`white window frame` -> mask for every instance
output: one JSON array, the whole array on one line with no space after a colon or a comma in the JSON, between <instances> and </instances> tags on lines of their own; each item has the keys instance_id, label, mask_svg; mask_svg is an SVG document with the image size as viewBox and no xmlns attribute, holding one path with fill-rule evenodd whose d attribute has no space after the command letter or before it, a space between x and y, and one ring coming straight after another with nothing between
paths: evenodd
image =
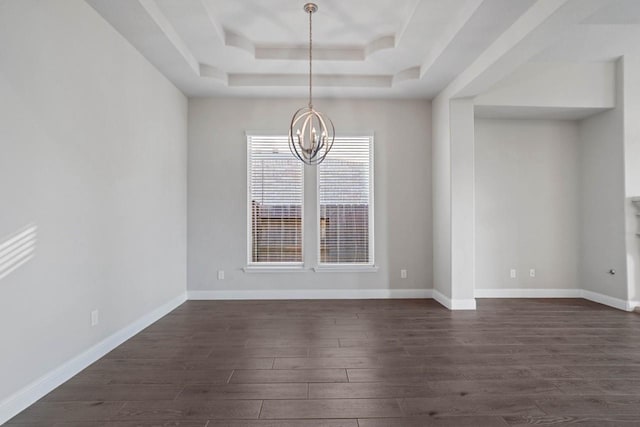
<instances>
[{"instance_id":1,"label":"white window frame","mask_svg":"<svg viewBox=\"0 0 640 427\"><path fill-rule=\"evenodd\" d=\"M252 171L251 166L251 137L283 137L286 142L289 138L281 132L245 131L246 143L246 150L247 154L246 163L247 183L246 188L247 190L245 207L247 211L247 221L246 225L247 237L247 262L246 266L243 270L246 272L296 272L300 271L304 268L305 252L305 196L304 192L305 186L305 172L303 166L301 177L302 194L301 213L301 262L253 262L253 244L251 198L251 175Z\"/></svg>"},{"instance_id":2,"label":"white window frame","mask_svg":"<svg viewBox=\"0 0 640 427\"><path fill-rule=\"evenodd\" d=\"M365 137L369 138L369 174L368 239L368 255L369 261L366 263L321 263L321 234L320 175L316 169L315 173L316 187L316 234L317 238L316 253L316 261L317 265L313 270L317 272L377 272L378 268L375 264L375 246L374 195L375 191L374 180L374 156L375 140L373 132L361 132L357 133L343 133L336 137L334 144L339 144L340 138L359 137Z\"/></svg>"}]
</instances>

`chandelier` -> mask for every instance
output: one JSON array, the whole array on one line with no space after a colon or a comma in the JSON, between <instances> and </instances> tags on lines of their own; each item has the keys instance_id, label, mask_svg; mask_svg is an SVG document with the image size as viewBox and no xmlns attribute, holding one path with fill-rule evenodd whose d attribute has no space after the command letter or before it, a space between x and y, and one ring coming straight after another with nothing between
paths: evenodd
<instances>
[{"instance_id":1,"label":"chandelier","mask_svg":"<svg viewBox=\"0 0 640 427\"><path fill-rule=\"evenodd\" d=\"M308 106L301 108L295 112L292 118L289 131L289 146L292 153L300 160L306 164L311 165L316 165L320 163L325 159L333 144L335 137L335 130L332 121L324 114L314 109L312 101L312 14L318 10L317 4L312 3L308 3L304 5L304 9L309 15L309 97Z\"/></svg>"}]
</instances>

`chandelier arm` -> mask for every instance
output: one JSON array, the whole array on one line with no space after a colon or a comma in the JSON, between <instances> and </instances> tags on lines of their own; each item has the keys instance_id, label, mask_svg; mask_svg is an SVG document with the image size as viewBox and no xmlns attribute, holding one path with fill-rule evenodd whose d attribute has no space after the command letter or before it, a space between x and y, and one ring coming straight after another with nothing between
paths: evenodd
<instances>
[{"instance_id":1,"label":"chandelier arm","mask_svg":"<svg viewBox=\"0 0 640 427\"><path fill-rule=\"evenodd\" d=\"M305 108L302 108L297 111L292 118L289 134L289 148L292 154L297 158L304 163L306 163L298 151L296 142L295 138L297 137L293 134L293 130L298 119L298 114Z\"/></svg>"},{"instance_id":2,"label":"chandelier arm","mask_svg":"<svg viewBox=\"0 0 640 427\"><path fill-rule=\"evenodd\" d=\"M331 119L327 117L327 119L331 127L331 136L330 140L327 136L327 143L325 148L323 152L320 156L316 158L316 164L322 163L324 161L332 147L335 139L335 128Z\"/></svg>"}]
</instances>

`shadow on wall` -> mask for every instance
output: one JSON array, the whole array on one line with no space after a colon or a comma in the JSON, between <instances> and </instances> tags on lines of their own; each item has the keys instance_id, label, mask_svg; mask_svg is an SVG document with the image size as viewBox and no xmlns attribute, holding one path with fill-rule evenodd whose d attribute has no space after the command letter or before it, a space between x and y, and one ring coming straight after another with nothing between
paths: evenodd
<instances>
[{"instance_id":1,"label":"shadow on wall","mask_svg":"<svg viewBox=\"0 0 640 427\"><path fill-rule=\"evenodd\" d=\"M29 224L16 232L1 240L0 241L0 281L33 258L35 254L37 231L37 225Z\"/></svg>"}]
</instances>

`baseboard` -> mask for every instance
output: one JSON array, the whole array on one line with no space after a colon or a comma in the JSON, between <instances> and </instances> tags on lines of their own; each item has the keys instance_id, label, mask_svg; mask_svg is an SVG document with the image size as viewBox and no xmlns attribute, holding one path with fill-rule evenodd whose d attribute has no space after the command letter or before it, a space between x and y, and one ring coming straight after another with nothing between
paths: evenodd
<instances>
[{"instance_id":1,"label":"baseboard","mask_svg":"<svg viewBox=\"0 0 640 427\"><path fill-rule=\"evenodd\" d=\"M475 298L582 298L618 309L626 311L632 311L640 305L637 301L633 301L625 300L582 289L529 289L475 289Z\"/></svg>"},{"instance_id":2,"label":"baseboard","mask_svg":"<svg viewBox=\"0 0 640 427\"><path fill-rule=\"evenodd\" d=\"M476 298L581 298L581 289L543 289L527 288L523 289L511 288L505 289L476 289L474 293Z\"/></svg>"},{"instance_id":3,"label":"baseboard","mask_svg":"<svg viewBox=\"0 0 640 427\"><path fill-rule=\"evenodd\" d=\"M187 292L188 300L286 300L309 299L401 299L424 298L432 298L433 289L337 289L297 289L295 290L192 290Z\"/></svg>"},{"instance_id":4,"label":"baseboard","mask_svg":"<svg viewBox=\"0 0 640 427\"><path fill-rule=\"evenodd\" d=\"M637 302L628 300L625 300L605 295L591 291L587 290L581 290L581 297L585 299L605 305L622 310L627 311L633 311L636 306Z\"/></svg>"},{"instance_id":5,"label":"baseboard","mask_svg":"<svg viewBox=\"0 0 640 427\"><path fill-rule=\"evenodd\" d=\"M0 426L4 423L50 392L57 387L67 381L88 366L145 328L158 320L186 301L186 294L182 294L159 307L101 341L82 353L41 377L9 397L0 402Z\"/></svg>"},{"instance_id":6,"label":"baseboard","mask_svg":"<svg viewBox=\"0 0 640 427\"><path fill-rule=\"evenodd\" d=\"M475 298L469 299L452 299L446 296L440 292L434 289L433 292L433 298L441 304L450 310L476 310L476 303Z\"/></svg>"}]
</instances>

